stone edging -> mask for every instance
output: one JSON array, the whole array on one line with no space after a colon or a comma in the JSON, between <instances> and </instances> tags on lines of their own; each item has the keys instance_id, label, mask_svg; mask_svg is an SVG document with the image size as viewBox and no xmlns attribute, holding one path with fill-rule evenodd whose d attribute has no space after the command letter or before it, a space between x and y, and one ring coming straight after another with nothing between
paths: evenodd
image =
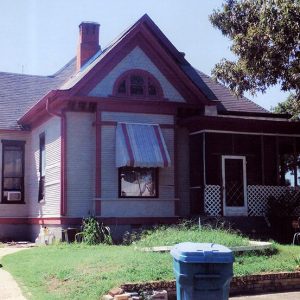
<instances>
[{"instance_id":1,"label":"stone edging","mask_svg":"<svg viewBox=\"0 0 300 300\"><path fill-rule=\"evenodd\" d=\"M300 289L300 272L281 272L279 273L271 273L255 275L237 276L232 279L230 286L230 296L239 295L243 295L256 294L270 292L279 292L295 290ZM176 291L176 281L174 280L172 281L156 281L144 283L133 283L123 284L121 287L124 291L129 292L135 292L151 290L167 290L169 294L175 295Z\"/></svg>"}]
</instances>

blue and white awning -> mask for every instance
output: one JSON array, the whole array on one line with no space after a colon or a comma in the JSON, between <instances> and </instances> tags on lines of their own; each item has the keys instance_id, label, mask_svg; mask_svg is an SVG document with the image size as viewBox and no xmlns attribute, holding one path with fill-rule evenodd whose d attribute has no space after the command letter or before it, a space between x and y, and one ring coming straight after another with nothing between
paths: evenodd
<instances>
[{"instance_id":1,"label":"blue and white awning","mask_svg":"<svg viewBox=\"0 0 300 300\"><path fill-rule=\"evenodd\" d=\"M135 167L169 167L171 163L170 157L159 125L153 124L120 123L118 123L116 131L116 167L122 167L126 166Z\"/></svg>"}]
</instances>

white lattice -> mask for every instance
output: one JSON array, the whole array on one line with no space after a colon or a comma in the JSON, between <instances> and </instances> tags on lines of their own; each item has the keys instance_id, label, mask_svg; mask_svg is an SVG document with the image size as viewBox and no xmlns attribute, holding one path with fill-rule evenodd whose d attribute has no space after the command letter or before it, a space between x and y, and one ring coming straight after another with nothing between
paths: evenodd
<instances>
[{"instance_id":1,"label":"white lattice","mask_svg":"<svg viewBox=\"0 0 300 300\"><path fill-rule=\"evenodd\" d=\"M205 208L205 213L206 213L211 216L216 216L221 215L221 193L220 186L216 185L206 185L204 190Z\"/></svg>"},{"instance_id":2,"label":"white lattice","mask_svg":"<svg viewBox=\"0 0 300 300\"><path fill-rule=\"evenodd\" d=\"M277 186L269 186L253 185L249 185L247 189L248 189L248 200L249 216L261 216L265 215L267 202L267 198L270 196L274 196L276 198L288 191L292 189L291 187Z\"/></svg>"}]
</instances>

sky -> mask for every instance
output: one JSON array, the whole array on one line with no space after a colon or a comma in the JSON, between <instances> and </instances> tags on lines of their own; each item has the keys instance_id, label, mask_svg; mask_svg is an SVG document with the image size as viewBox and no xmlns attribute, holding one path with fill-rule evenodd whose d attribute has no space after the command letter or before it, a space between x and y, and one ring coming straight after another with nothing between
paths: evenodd
<instances>
[{"instance_id":1,"label":"sky","mask_svg":"<svg viewBox=\"0 0 300 300\"><path fill-rule=\"evenodd\" d=\"M147 13L179 51L185 52L187 60L195 67L209 75L214 65L224 58L230 59L234 58L230 50L230 41L221 34L219 30L215 29L209 21L209 15L216 9L221 8L223 1L219 0L128 0L40 0L0 0L0 72L21 73L39 75L51 75L65 65L69 60L75 56L78 39L78 25L83 21L92 21L100 23L100 44L102 48L135 22L143 15ZM277 103L286 99L287 95L280 91L279 87L274 87L263 94L259 94L255 97L245 94L249 98L267 109L274 107Z\"/></svg>"}]
</instances>

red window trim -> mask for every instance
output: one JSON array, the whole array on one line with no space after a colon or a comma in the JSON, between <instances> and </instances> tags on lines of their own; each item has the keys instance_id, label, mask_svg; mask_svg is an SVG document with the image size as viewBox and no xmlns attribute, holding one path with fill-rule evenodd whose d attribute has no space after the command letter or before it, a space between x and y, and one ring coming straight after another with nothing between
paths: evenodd
<instances>
[{"instance_id":1,"label":"red window trim","mask_svg":"<svg viewBox=\"0 0 300 300\"><path fill-rule=\"evenodd\" d=\"M142 99L161 100L164 98L163 91L159 82L150 72L144 70L138 69L133 69L123 73L115 82L113 89L113 95L118 97L135 98ZM134 75L140 76L144 78L145 86L145 91L143 95L131 95L130 92L130 76L131 76ZM148 94L149 81L151 81L155 87L157 92L157 95L153 95L153 96ZM118 89L122 81L125 81L126 86L126 90L125 94L121 93L118 93Z\"/></svg>"}]
</instances>

